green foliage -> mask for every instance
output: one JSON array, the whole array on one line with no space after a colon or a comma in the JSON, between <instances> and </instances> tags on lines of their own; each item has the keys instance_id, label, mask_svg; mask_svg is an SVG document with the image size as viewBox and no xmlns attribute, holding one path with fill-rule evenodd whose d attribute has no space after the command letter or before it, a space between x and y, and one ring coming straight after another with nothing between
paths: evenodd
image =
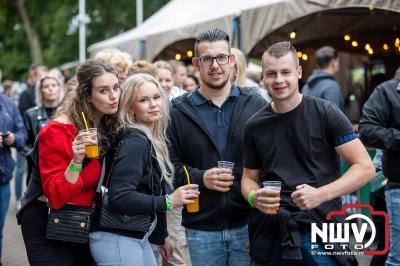
<instances>
[{"instance_id":1,"label":"green foliage","mask_svg":"<svg viewBox=\"0 0 400 266\"><path fill-rule=\"evenodd\" d=\"M79 60L79 28L76 23L78 13L79 0L54 0L50 1L34 0L25 0L25 6L32 24L39 33L44 64L51 68L72 61ZM0 0L0 68L3 72L3 79L24 80L31 61L29 45L25 29L15 4L15 0ZM120 0L116 1L104 0L90 1L86 0L86 12L91 21L87 26L87 47L91 44L111 37L133 28L136 24L136 12L135 1L129 0ZM143 0L145 19L151 15L168 2L168 0Z\"/></svg>"}]
</instances>

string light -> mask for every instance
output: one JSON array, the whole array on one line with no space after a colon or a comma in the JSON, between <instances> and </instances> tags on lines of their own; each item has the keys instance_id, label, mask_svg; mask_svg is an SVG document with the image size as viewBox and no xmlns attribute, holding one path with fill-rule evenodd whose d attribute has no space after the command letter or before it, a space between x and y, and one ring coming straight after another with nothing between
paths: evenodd
<instances>
[{"instance_id":1,"label":"string light","mask_svg":"<svg viewBox=\"0 0 400 266\"><path fill-rule=\"evenodd\" d=\"M309 60L308 59L307 53L306 55L305 52L302 56L302 59L305 61Z\"/></svg>"},{"instance_id":2,"label":"string light","mask_svg":"<svg viewBox=\"0 0 400 266\"><path fill-rule=\"evenodd\" d=\"M373 50L371 49L369 49L368 52L368 54L372 55L373 54Z\"/></svg>"},{"instance_id":3,"label":"string light","mask_svg":"<svg viewBox=\"0 0 400 266\"><path fill-rule=\"evenodd\" d=\"M296 37L296 31L292 31L289 36L291 39L297 38Z\"/></svg>"},{"instance_id":4,"label":"string light","mask_svg":"<svg viewBox=\"0 0 400 266\"><path fill-rule=\"evenodd\" d=\"M367 50L371 49L370 43L369 45L368 42L365 46L365 50L369 51Z\"/></svg>"},{"instance_id":5,"label":"string light","mask_svg":"<svg viewBox=\"0 0 400 266\"><path fill-rule=\"evenodd\" d=\"M193 57L193 52L190 50L188 50L187 53L187 55L189 58Z\"/></svg>"},{"instance_id":6,"label":"string light","mask_svg":"<svg viewBox=\"0 0 400 266\"><path fill-rule=\"evenodd\" d=\"M177 53L175 56L175 58L177 61L181 60L181 54Z\"/></svg>"},{"instance_id":7,"label":"string light","mask_svg":"<svg viewBox=\"0 0 400 266\"><path fill-rule=\"evenodd\" d=\"M352 41L352 43L351 43L353 47L357 47L358 46L358 42L356 41Z\"/></svg>"},{"instance_id":8,"label":"string light","mask_svg":"<svg viewBox=\"0 0 400 266\"><path fill-rule=\"evenodd\" d=\"M351 38L350 35L346 34L345 36L344 34L344 40L346 41L350 41Z\"/></svg>"},{"instance_id":9,"label":"string light","mask_svg":"<svg viewBox=\"0 0 400 266\"><path fill-rule=\"evenodd\" d=\"M297 55L300 59L301 58L303 54L300 50L299 52L298 50Z\"/></svg>"},{"instance_id":10,"label":"string light","mask_svg":"<svg viewBox=\"0 0 400 266\"><path fill-rule=\"evenodd\" d=\"M398 38L396 38L395 42L395 46L398 47L400 47L400 39Z\"/></svg>"},{"instance_id":11,"label":"string light","mask_svg":"<svg viewBox=\"0 0 400 266\"><path fill-rule=\"evenodd\" d=\"M386 43L384 44L383 45L383 50L388 50L389 48L389 47Z\"/></svg>"}]
</instances>

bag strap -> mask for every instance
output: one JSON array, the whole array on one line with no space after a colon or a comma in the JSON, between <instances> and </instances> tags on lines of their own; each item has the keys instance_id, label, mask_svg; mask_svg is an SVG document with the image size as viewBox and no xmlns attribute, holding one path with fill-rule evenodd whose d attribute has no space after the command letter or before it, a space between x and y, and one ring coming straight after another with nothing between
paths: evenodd
<instances>
[{"instance_id":1,"label":"bag strap","mask_svg":"<svg viewBox=\"0 0 400 266\"><path fill-rule=\"evenodd\" d=\"M102 184L103 184L105 173L106 164L105 161L105 157L104 155L102 162L102 166L101 175L97 186L96 193L99 193L101 189Z\"/></svg>"}]
</instances>

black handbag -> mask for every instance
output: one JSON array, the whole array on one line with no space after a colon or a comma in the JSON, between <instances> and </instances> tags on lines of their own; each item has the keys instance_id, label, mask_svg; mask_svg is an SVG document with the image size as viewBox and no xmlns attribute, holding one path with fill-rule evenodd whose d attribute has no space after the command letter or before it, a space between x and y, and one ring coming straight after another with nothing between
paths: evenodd
<instances>
[{"instance_id":1,"label":"black handbag","mask_svg":"<svg viewBox=\"0 0 400 266\"><path fill-rule=\"evenodd\" d=\"M108 187L110 181L110 177L113 169L115 156L117 153L122 142L120 142L114 156L106 182L105 187L102 194L102 202L100 211L99 226L100 228L119 229L131 231L144 232L146 233L149 232L151 224L151 214L139 214L130 216L114 211L110 208L109 200ZM144 137L140 132L138 135L144 138L148 143L148 139ZM151 178L151 186L153 189L153 178ZM98 192L101 190L101 186L99 185L97 190ZM151 167L151 173L152 171L152 165ZM101 177L104 178L104 176Z\"/></svg>"},{"instance_id":2,"label":"black handbag","mask_svg":"<svg viewBox=\"0 0 400 266\"><path fill-rule=\"evenodd\" d=\"M79 243L88 243L88 238L90 230L91 222L92 218L93 208L73 205L67 204L61 209L54 209L49 206L49 209L46 232L46 238L48 239Z\"/></svg>"},{"instance_id":3,"label":"black handbag","mask_svg":"<svg viewBox=\"0 0 400 266\"><path fill-rule=\"evenodd\" d=\"M88 243L92 219L92 215L95 208L94 199L91 207L87 207L67 204L61 209L54 209L49 205L48 217L46 231L46 237L47 239L79 243ZM99 181L98 186L100 185L104 177L105 171L105 160L103 157L103 162L101 176Z\"/></svg>"}]
</instances>

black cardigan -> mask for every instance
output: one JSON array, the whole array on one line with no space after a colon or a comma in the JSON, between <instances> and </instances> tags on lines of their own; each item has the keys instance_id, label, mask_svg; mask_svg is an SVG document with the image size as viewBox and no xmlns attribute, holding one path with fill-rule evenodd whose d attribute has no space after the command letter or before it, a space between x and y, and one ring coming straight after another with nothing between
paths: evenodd
<instances>
[{"instance_id":1,"label":"black cardigan","mask_svg":"<svg viewBox=\"0 0 400 266\"><path fill-rule=\"evenodd\" d=\"M183 226L193 229L208 231L219 231L240 226L246 225L250 209L248 204L241 194L240 187L243 164L243 141L245 124L249 118L266 104L265 100L252 89L244 88L239 88L240 94L233 110L227 143L226 158L220 154L206 126L190 101L191 94L185 94L172 100L172 105L170 109L171 122L167 132L170 143L170 155L176 171L174 183L176 188L186 183L186 179L183 168L184 163L190 174L192 183L198 184L200 192L199 202L200 208L199 212L189 214L184 207L183 212ZM216 167L219 160L236 162L233 171L235 179L230 191L224 193L208 189L204 186L203 177L206 170Z\"/></svg>"}]
</instances>

